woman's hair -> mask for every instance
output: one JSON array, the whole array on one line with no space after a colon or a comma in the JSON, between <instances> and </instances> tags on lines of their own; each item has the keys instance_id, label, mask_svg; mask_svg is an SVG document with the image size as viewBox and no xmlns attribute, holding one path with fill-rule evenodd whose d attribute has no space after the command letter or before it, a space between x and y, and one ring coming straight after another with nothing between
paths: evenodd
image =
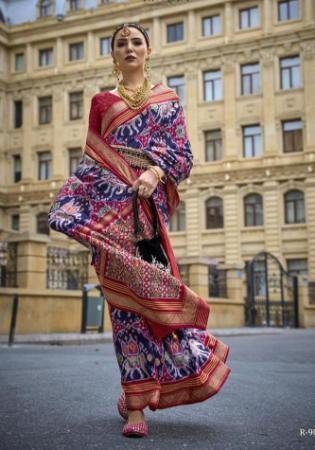
<instances>
[{"instance_id":1,"label":"woman's hair","mask_svg":"<svg viewBox=\"0 0 315 450\"><path fill-rule=\"evenodd\" d=\"M111 41L111 47L112 51L114 47L114 42L117 32L123 28L125 26L129 27L133 27L137 29L142 33L144 37L148 48L150 47L150 44L149 37L144 27L138 23L123 23L116 28L112 36Z\"/></svg>"}]
</instances>

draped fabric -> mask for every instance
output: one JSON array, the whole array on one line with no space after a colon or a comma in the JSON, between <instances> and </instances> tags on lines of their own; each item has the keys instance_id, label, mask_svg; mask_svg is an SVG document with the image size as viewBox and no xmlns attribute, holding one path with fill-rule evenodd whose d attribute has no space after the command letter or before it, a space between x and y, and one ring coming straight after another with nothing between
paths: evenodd
<instances>
[{"instance_id":1,"label":"draped fabric","mask_svg":"<svg viewBox=\"0 0 315 450\"><path fill-rule=\"evenodd\" d=\"M216 393L224 383L230 371L224 363L230 348L206 332L209 313L209 304L182 282L166 227L179 202L177 187L190 173L193 163L193 158L187 133L183 109L178 97L174 91L158 83L152 89L148 101L139 111L132 110L117 96L109 92L97 93L92 99L84 154L75 172L65 183L58 193L48 215L49 223L54 230L64 233L91 249L92 261L110 309L115 348L129 409L138 409L147 406L153 409L200 401ZM139 258L136 250L131 195L128 189L144 170L132 167L117 149L119 146L140 151L165 171L167 181L165 185L159 183L152 196L157 207L163 247L168 258L168 267L162 267L156 263L149 263ZM152 216L147 200L139 198L139 217L143 231L143 238L153 237ZM126 370L135 366L137 370Z\"/></svg>"}]
</instances>

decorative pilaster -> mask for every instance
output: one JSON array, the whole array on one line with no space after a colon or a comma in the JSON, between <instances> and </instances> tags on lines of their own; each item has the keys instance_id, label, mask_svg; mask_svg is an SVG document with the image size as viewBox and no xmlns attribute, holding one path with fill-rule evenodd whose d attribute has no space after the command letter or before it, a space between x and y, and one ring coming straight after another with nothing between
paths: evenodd
<instances>
[{"instance_id":1,"label":"decorative pilaster","mask_svg":"<svg viewBox=\"0 0 315 450\"><path fill-rule=\"evenodd\" d=\"M270 180L264 183L264 196L263 211L264 217L265 239L265 250L271 253L281 260L282 259L281 244L281 225L282 221L279 215L279 182Z\"/></svg>"},{"instance_id":2,"label":"decorative pilaster","mask_svg":"<svg viewBox=\"0 0 315 450\"><path fill-rule=\"evenodd\" d=\"M190 184L185 195L186 213L186 228L187 252L187 256L198 256L201 254L200 229L200 209L199 192L197 188Z\"/></svg>"},{"instance_id":3,"label":"decorative pilaster","mask_svg":"<svg viewBox=\"0 0 315 450\"><path fill-rule=\"evenodd\" d=\"M224 219L225 241L225 264L229 265L232 264L237 264L241 262L240 241L240 232L237 219L238 215L238 190L237 185L229 184L224 187L224 197L223 201L224 205Z\"/></svg>"},{"instance_id":4,"label":"decorative pilaster","mask_svg":"<svg viewBox=\"0 0 315 450\"><path fill-rule=\"evenodd\" d=\"M309 281L315 281L315 201L314 203L315 195L315 176L309 176L305 181L305 206L307 226L308 246L308 265Z\"/></svg>"}]
</instances>

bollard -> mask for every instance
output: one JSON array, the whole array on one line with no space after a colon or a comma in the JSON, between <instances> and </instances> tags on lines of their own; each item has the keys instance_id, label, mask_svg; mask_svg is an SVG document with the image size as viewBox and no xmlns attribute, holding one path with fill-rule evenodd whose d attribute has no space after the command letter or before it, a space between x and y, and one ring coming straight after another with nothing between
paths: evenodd
<instances>
[{"instance_id":1,"label":"bollard","mask_svg":"<svg viewBox=\"0 0 315 450\"><path fill-rule=\"evenodd\" d=\"M8 345L11 346L14 342L15 332L17 315L18 311L18 307L19 299L18 295L16 294L13 299L12 315L11 320L10 328L9 339Z\"/></svg>"}]
</instances>

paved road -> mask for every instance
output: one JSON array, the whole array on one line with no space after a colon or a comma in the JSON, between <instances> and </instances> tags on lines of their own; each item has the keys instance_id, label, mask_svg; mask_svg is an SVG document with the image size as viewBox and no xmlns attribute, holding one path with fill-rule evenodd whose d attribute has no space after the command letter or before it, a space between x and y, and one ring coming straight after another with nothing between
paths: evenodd
<instances>
[{"instance_id":1,"label":"paved road","mask_svg":"<svg viewBox=\"0 0 315 450\"><path fill-rule=\"evenodd\" d=\"M218 394L203 403L146 413L150 429L150 437L140 439L129 439L121 436L122 420L116 411L115 403L119 392L119 373L112 344L81 346L36 346L18 345L12 348L0 347L0 450L7 450L164 450L302 450L315 448L315 330L287 330L281 334L249 336L225 337L224 341L230 345L229 365L232 370L229 379ZM313 430L311 435L300 436L300 429Z\"/></svg>"}]
</instances>

